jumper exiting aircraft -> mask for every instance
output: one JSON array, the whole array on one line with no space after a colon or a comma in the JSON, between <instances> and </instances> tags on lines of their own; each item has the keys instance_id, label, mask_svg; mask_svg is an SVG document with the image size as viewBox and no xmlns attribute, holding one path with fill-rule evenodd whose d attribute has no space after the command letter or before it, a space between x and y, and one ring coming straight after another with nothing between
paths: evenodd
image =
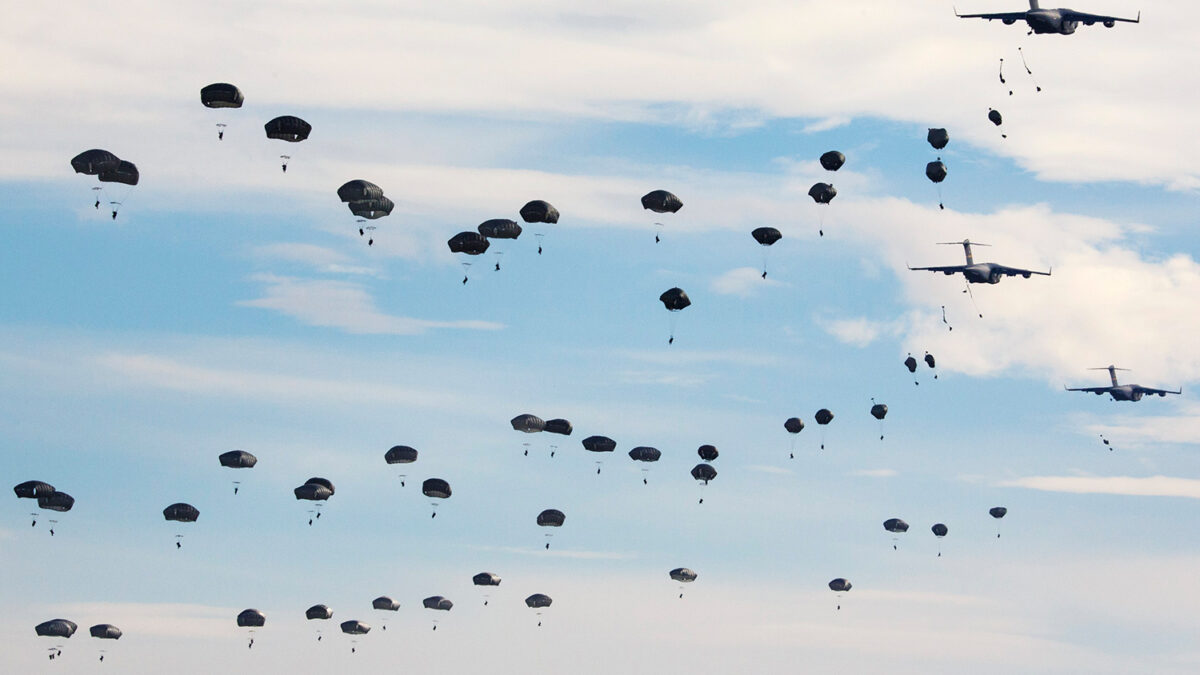
<instances>
[{"instance_id":1,"label":"jumper exiting aircraft","mask_svg":"<svg viewBox=\"0 0 1200 675\"><path fill-rule=\"evenodd\" d=\"M971 246L990 246L986 244L972 242L967 238L960 242L938 242L943 245L963 245L966 261L965 265L908 268L914 271L924 271L941 272L947 275L962 273L969 283L982 283L997 284L1003 276L1021 276L1029 279L1033 274L1049 276L1051 271L1043 272L1009 267L993 263L975 263Z\"/></svg>"},{"instance_id":2,"label":"jumper exiting aircraft","mask_svg":"<svg viewBox=\"0 0 1200 675\"><path fill-rule=\"evenodd\" d=\"M994 13L962 14L954 13L960 18L978 18L990 20L1000 20L1006 25L1011 25L1019 21L1027 22L1031 33L1069 35L1074 33L1079 24L1090 26L1098 22L1109 28L1114 27L1117 22L1140 23L1140 11L1135 19L1089 14L1066 8L1040 9L1038 0L1029 0L1030 9L1026 11Z\"/></svg>"},{"instance_id":3,"label":"jumper exiting aircraft","mask_svg":"<svg viewBox=\"0 0 1200 675\"><path fill-rule=\"evenodd\" d=\"M1162 398L1169 394L1181 394L1182 388L1175 391L1165 390L1143 387L1137 384L1119 385L1116 374L1116 370L1126 370L1111 365L1106 367L1093 368L1090 370L1108 370L1112 385L1107 387L1066 388L1067 391L1082 391L1101 395L1108 392L1114 401L1140 401L1145 394L1156 394Z\"/></svg>"}]
</instances>

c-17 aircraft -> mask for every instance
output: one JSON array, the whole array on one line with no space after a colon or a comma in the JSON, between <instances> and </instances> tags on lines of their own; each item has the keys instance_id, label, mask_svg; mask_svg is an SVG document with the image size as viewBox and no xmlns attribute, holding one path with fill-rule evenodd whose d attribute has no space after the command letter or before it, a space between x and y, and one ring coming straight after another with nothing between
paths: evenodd
<instances>
[{"instance_id":1,"label":"c-17 aircraft","mask_svg":"<svg viewBox=\"0 0 1200 675\"><path fill-rule=\"evenodd\" d=\"M965 265L907 268L914 271L924 271L941 272L947 275L962 273L969 283L982 283L997 284L1003 276L1021 276L1028 279L1033 274L1050 276L1052 270L1044 272L1020 269L992 263L975 263L972 252L971 246L991 246L987 244L972 242L968 238L960 242L939 242L940 245L963 245L966 261Z\"/></svg>"},{"instance_id":2,"label":"c-17 aircraft","mask_svg":"<svg viewBox=\"0 0 1200 675\"><path fill-rule=\"evenodd\" d=\"M1111 365L1107 367L1091 368L1091 370L1106 370L1110 373L1111 386L1105 387L1070 388L1063 387L1068 391L1082 391L1101 395L1108 392L1114 401L1140 401L1145 394L1156 394L1162 398L1169 394L1181 394L1182 388L1175 391L1165 390L1143 387L1137 384L1119 385L1116 374L1116 370L1128 370Z\"/></svg>"},{"instance_id":3,"label":"c-17 aircraft","mask_svg":"<svg viewBox=\"0 0 1200 675\"><path fill-rule=\"evenodd\" d=\"M1135 19L1089 14L1066 8L1046 9L1040 8L1038 0L1029 0L1030 9L1028 11L995 13L961 14L955 13L959 18L980 18L990 20L1000 20L1006 25L1011 25L1019 21L1025 21L1033 33L1068 35L1074 33L1080 22L1088 27L1098 22L1111 29L1118 22L1140 23L1140 11Z\"/></svg>"}]
</instances>

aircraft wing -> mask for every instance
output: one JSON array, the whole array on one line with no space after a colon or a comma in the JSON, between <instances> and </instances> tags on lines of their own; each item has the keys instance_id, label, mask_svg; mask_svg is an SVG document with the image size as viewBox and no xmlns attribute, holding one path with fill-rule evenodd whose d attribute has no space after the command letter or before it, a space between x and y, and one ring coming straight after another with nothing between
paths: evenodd
<instances>
[{"instance_id":1,"label":"aircraft wing","mask_svg":"<svg viewBox=\"0 0 1200 675\"><path fill-rule=\"evenodd\" d=\"M1089 25L1093 23L1117 22L1140 23L1140 11L1136 19L1089 14L1072 10L1063 11L1063 20L1076 21Z\"/></svg>"},{"instance_id":2,"label":"aircraft wing","mask_svg":"<svg viewBox=\"0 0 1200 675\"><path fill-rule=\"evenodd\" d=\"M949 275L963 272L966 266L959 265L957 266L920 267L915 268L908 267L909 270L914 271L923 271L940 272Z\"/></svg>"},{"instance_id":3,"label":"aircraft wing","mask_svg":"<svg viewBox=\"0 0 1200 675\"><path fill-rule=\"evenodd\" d=\"M1138 386L1137 390L1147 394L1156 394L1162 396L1169 394L1181 394L1182 388L1176 391L1156 389L1152 388Z\"/></svg>"},{"instance_id":4,"label":"aircraft wing","mask_svg":"<svg viewBox=\"0 0 1200 675\"><path fill-rule=\"evenodd\" d=\"M1024 21L1026 17L1026 12L983 13L975 14L958 14L956 9L955 13L958 18L979 18L989 20L1001 20L1010 24L1019 21Z\"/></svg>"},{"instance_id":5,"label":"aircraft wing","mask_svg":"<svg viewBox=\"0 0 1200 675\"><path fill-rule=\"evenodd\" d=\"M1001 265L993 264L992 269L1001 273L1007 276L1022 276L1027 277L1034 274L1048 276L1052 275L1050 271L1044 272L1014 268Z\"/></svg>"},{"instance_id":6,"label":"aircraft wing","mask_svg":"<svg viewBox=\"0 0 1200 675\"><path fill-rule=\"evenodd\" d=\"M1110 391L1112 387L1107 386L1105 387L1097 387L1075 388L1070 388L1064 387L1068 391L1079 391L1097 394L1105 393Z\"/></svg>"}]
</instances>

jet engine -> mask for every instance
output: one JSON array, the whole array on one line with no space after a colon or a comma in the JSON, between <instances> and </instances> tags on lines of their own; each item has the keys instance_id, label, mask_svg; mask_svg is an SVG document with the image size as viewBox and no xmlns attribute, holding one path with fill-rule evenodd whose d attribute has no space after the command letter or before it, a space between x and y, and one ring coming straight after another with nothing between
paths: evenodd
<instances>
[{"instance_id":1,"label":"jet engine","mask_svg":"<svg viewBox=\"0 0 1200 675\"><path fill-rule=\"evenodd\" d=\"M1063 20L1061 26L1061 33L1065 35L1073 34L1078 26L1079 21L1071 20Z\"/></svg>"},{"instance_id":2,"label":"jet engine","mask_svg":"<svg viewBox=\"0 0 1200 675\"><path fill-rule=\"evenodd\" d=\"M1015 23L1017 19L1009 18L1005 18L1001 20L1004 25L1011 25Z\"/></svg>"},{"instance_id":3,"label":"jet engine","mask_svg":"<svg viewBox=\"0 0 1200 675\"><path fill-rule=\"evenodd\" d=\"M999 283L1002 277L1002 273L997 270L992 270L987 279L987 283L994 285Z\"/></svg>"},{"instance_id":4,"label":"jet engine","mask_svg":"<svg viewBox=\"0 0 1200 675\"><path fill-rule=\"evenodd\" d=\"M1106 28L1113 28L1115 25L1115 21L1111 20L1107 20L1103 22L1103 24Z\"/></svg>"},{"instance_id":5,"label":"jet engine","mask_svg":"<svg viewBox=\"0 0 1200 675\"><path fill-rule=\"evenodd\" d=\"M1139 401L1143 398L1144 392L1137 390L1130 393L1131 400L1135 402Z\"/></svg>"}]
</instances>

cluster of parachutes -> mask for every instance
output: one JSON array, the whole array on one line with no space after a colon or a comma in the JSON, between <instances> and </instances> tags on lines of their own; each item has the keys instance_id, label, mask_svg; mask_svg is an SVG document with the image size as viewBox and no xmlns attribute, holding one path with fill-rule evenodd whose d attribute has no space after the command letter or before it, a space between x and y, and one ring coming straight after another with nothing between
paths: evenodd
<instances>
[{"instance_id":1,"label":"cluster of parachutes","mask_svg":"<svg viewBox=\"0 0 1200 675\"><path fill-rule=\"evenodd\" d=\"M889 518L883 522L883 526L886 531L894 535L906 534L910 525L901 518ZM939 542L937 557L941 557L940 541L950 532L946 524L938 522L929 528ZM997 506L989 509L988 514L997 521L1001 520L1007 515L1008 509L1002 506ZM898 551L898 536L892 536L893 549ZM996 538L1001 537L998 528Z\"/></svg>"},{"instance_id":2,"label":"cluster of parachutes","mask_svg":"<svg viewBox=\"0 0 1200 675\"><path fill-rule=\"evenodd\" d=\"M367 221L375 220L390 214L394 208L394 203L384 195L383 190L377 185L369 181L358 179L347 182L337 189L337 193L340 200L347 205L351 213L359 218L359 235L364 236L367 231L373 231L375 226L367 224ZM368 237L368 246L373 245L373 235Z\"/></svg>"},{"instance_id":3,"label":"cluster of parachutes","mask_svg":"<svg viewBox=\"0 0 1200 675\"><path fill-rule=\"evenodd\" d=\"M266 138L296 143L306 140L312 131L311 125L301 118L289 115L275 117L264 124ZM237 86L227 83L214 83L201 88L201 102L205 107L213 109L240 109L244 102L244 95ZM223 140L227 123L217 122L218 140ZM282 171L286 173L291 155L280 155Z\"/></svg>"},{"instance_id":4,"label":"cluster of parachutes","mask_svg":"<svg viewBox=\"0 0 1200 675\"><path fill-rule=\"evenodd\" d=\"M95 176L99 182L123 184L130 187L136 186L140 178L139 171L134 163L121 159L111 152L101 149L91 149L80 153L70 160L75 173ZM111 217L115 221L120 206L128 192L128 188L120 199L113 199L108 202L111 207ZM94 195L94 208L99 209L102 200L101 195L104 186L97 186L92 188Z\"/></svg>"},{"instance_id":5,"label":"cluster of parachutes","mask_svg":"<svg viewBox=\"0 0 1200 675\"><path fill-rule=\"evenodd\" d=\"M68 493L56 490L54 486L39 480L29 480L14 486L14 491L17 497L36 500L38 508L61 513L70 511L74 505L75 499ZM32 518L32 526L36 527L38 515L36 512L30 514ZM49 534L53 537L55 520L50 520Z\"/></svg>"},{"instance_id":6,"label":"cluster of parachutes","mask_svg":"<svg viewBox=\"0 0 1200 675\"><path fill-rule=\"evenodd\" d=\"M43 622L35 626L35 632L37 636L65 639L72 637L77 630L78 626L75 622L65 619L58 618ZM123 634L119 628L111 624L102 623L94 625L89 628L89 633L91 637L103 640L119 640ZM53 660L62 655L62 648L60 644L49 649L48 659ZM102 663L104 659L104 650L101 650L99 659Z\"/></svg>"},{"instance_id":7,"label":"cluster of parachutes","mask_svg":"<svg viewBox=\"0 0 1200 675\"><path fill-rule=\"evenodd\" d=\"M450 251L468 256L478 256L487 252L492 245L492 240L517 240L523 232L523 228L514 219L496 218L484 221L477 226L476 231L463 231L451 237L447 242ZM520 216L525 223L553 224L558 222L560 215L558 210L551 204L543 200L533 200L525 204L519 211ZM466 284L469 279L470 261L463 261L464 277L462 283ZM539 232L534 234L539 239L538 254L543 252L541 241L544 233ZM494 269L498 272L501 268L498 257ZM497 257L501 252L496 250Z\"/></svg>"}]
</instances>

